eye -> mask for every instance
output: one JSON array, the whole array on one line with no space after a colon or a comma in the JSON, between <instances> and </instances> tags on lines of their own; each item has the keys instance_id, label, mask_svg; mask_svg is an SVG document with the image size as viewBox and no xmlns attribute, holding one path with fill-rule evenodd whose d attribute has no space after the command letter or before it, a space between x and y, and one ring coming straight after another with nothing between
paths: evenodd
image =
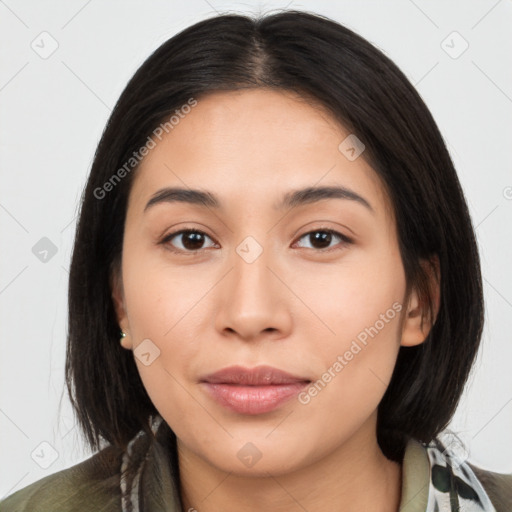
<instances>
[{"instance_id":1,"label":"eye","mask_svg":"<svg viewBox=\"0 0 512 512\"><path fill-rule=\"evenodd\" d=\"M171 250L175 252L188 252L193 253L202 250L206 238L212 240L207 234L198 230L184 229L170 234L163 239L161 243L171 245ZM180 246L176 247L171 241L175 238L181 241Z\"/></svg>"},{"instance_id":2,"label":"eye","mask_svg":"<svg viewBox=\"0 0 512 512\"><path fill-rule=\"evenodd\" d=\"M202 231L194 229L185 229L168 234L161 243L166 245L170 245L170 250L179 253L196 253L204 249L205 239L212 240L213 244L208 247L215 247L215 243L207 234ZM329 252L334 247L330 247L332 242L338 240L342 247L354 242L350 238L334 230L326 228L322 228L307 233L301 236L299 240L305 239L310 241L312 247L305 248L312 249L322 252ZM175 239L179 241L179 246L172 242Z\"/></svg>"},{"instance_id":3,"label":"eye","mask_svg":"<svg viewBox=\"0 0 512 512\"><path fill-rule=\"evenodd\" d=\"M305 239L310 241L313 246L311 247L306 247L326 252L330 251L332 247L329 247L331 243L337 239L341 241L341 245L345 246L354 242L351 239L340 233L336 231L331 229L326 228L324 229L318 229L307 233L301 236L299 240Z\"/></svg>"}]
</instances>

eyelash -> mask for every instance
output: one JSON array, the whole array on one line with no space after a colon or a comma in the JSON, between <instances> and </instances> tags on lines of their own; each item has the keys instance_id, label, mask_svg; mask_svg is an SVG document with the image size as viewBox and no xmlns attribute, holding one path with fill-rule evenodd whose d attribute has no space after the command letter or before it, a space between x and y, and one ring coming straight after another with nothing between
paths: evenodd
<instances>
[{"instance_id":1,"label":"eyelash","mask_svg":"<svg viewBox=\"0 0 512 512\"><path fill-rule=\"evenodd\" d=\"M169 242L174 238L180 235L188 233L194 233L203 235L213 240L209 235L202 231L197 229L182 229L169 234L160 242L160 244L169 246L169 250L175 253L182 254L187 254L192 256L207 249L190 250L186 250L174 248ZM319 228L303 234L296 240L300 240L305 237L314 233L328 233L341 239L341 244L343 247L348 245L353 244L353 240L339 232L329 228ZM338 250L341 248L331 247L332 248L325 249L305 248L310 249L320 253L329 253L334 250Z\"/></svg>"}]
</instances>

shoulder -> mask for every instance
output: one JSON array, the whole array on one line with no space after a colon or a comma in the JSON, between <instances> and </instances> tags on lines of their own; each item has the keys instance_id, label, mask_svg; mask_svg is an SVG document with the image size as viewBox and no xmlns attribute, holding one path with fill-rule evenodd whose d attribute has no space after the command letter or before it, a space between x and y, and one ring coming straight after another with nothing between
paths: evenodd
<instances>
[{"instance_id":1,"label":"shoulder","mask_svg":"<svg viewBox=\"0 0 512 512\"><path fill-rule=\"evenodd\" d=\"M512 474L505 474L488 471L473 465L469 463L469 466L476 476L488 495L497 512L509 512L512 508Z\"/></svg>"},{"instance_id":2,"label":"shoulder","mask_svg":"<svg viewBox=\"0 0 512 512\"><path fill-rule=\"evenodd\" d=\"M115 512L121 509L121 494L119 482L122 452L110 445L82 462L41 479L12 494L0 502L1 512L79 512L85 510L94 510L98 512Z\"/></svg>"}]
</instances>

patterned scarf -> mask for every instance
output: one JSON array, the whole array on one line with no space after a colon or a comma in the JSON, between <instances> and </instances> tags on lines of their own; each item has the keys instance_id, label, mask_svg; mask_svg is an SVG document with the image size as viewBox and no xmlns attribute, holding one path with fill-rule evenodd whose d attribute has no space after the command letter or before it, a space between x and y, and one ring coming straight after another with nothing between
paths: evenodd
<instances>
[{"instance_id":1,"label":"patterned scarf","mask_svg":"<svg viewBox=\"0 0 512 512\"><path fill-rule=\"evenodd\" d=\"M438 438L427 444L423 443L429 457L431 470L430 477L428 503L426 512L497 512L475 474L465 461L468 452L460 441L455 435L455 439L448 443L446 447ZM448 432L448 436L454 435Z\"/></svg>"}]
</instances>

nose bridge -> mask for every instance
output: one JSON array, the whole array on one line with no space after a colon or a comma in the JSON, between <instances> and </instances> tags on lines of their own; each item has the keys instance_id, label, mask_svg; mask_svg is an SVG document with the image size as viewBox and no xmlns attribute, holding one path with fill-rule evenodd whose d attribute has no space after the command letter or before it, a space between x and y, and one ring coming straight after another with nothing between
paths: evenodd
<instances>
[{"instance_id":1,"label":"nose bridge","mask_svg":"<svg viewBox=\"0 0 512 512\"><path fill-rule=\"evenodd\" d=\"M267 294L270 292L269 287L271 287L270 281L271 273L268 268L271 264L272 256L269 249L262 246L254 237L250 236L244 239L236 248L235 253L237 254L233 257L234 269L234 283L236 287L236 292L242 296L240 297L249 296L257 297L258 294Z\"/></svg>"},{"instance_id":2,"label":"nose bridge","mask_svg":"<svg viewBox=\"0 0 512 512\"><path fill-rule=\"evenodd\" d=\"M232 278L232 289L233 297L238 303L241 309L245 309L245 314L248 315L263 314L266 305L271 303L270 297L274 297L274 287L272 282L275 278L268 268L272 266L272 255L270 249L262 245L253 236L248 236L236 247L233 259L234 270Z\"/></svg>"}]
</instances>

